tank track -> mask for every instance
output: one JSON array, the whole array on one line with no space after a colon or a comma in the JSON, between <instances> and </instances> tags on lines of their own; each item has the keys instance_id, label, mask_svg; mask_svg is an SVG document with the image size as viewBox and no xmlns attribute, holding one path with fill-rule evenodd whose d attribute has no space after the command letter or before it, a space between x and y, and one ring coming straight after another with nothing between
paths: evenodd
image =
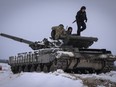
<instances>
[{"instance_id":1,"label":"tank track","mask_svg":"<svg viewBox=\"0 0 116 87\"><path fill-rule=\"evenodd\" d=\"M26 72L34 72L32 71L41 72L52 72L58 70L56 69L61 69L65 70L66 69L68 65L68 61L64 59L55 59L55 60L49 63L43 63L37 64L33 64L19 65L11 65L11 71L14 73L20 73L21 71Z\"/></svg>"},{"instance_id":2,"label":"tank track","mask_svg":"<svg viewBox=\"0 0 116 87\"><path fill-rule=\"evenodd\" d=\"M103 67L101 71L100 72L106 73L107 72L111 72L109 71L114 70L114 62L111 60L103 60Z\"/></svg>"},{"instance_id":3,"label":"tank track","mask_svg":"<svg viewBox=\"0 0 116 87\"><path fill-rule=\"evenodd\" d=\"M95 69L91 68L75 68L76 65L77 67L79 60L80 59L74 59L76 58L72 59L59 58L61 59L56 59L49 63L47 63L41 64L43 63L37 64L33 64L19 65L14 65L16 66L11 65L11 69L13 73L20 73L21 71L26 72L34 72L32 71L41 72L53 72L57 70L57 69L61 69L65 71L65 72L72 73L77 73L81 74L82 73L86 74L91 73L102 73L111 72L109 71L113 70L114 67L113 62L112 60L104 60L106 59L98 60L103 62L103 68L101 70L97 70L97 72ZM73 68L71 69L68 67L73 66ZM75 64L74 62L75 60Z\"/></svg>"}]
</instances>

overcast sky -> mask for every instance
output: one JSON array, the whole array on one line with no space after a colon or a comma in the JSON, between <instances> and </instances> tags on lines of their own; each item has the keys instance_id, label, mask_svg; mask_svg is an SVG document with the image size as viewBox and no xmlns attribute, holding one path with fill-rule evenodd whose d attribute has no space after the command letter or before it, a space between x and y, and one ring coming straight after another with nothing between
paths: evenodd
<instances>
[{"instance_id":1,"label":"overcast sky","mask_svg":"<svg viewBox=\"0 0 116 87\"><path fill-rule=\"evenodd\" d=\"M82 36L89 36L98 37L99 40L90 48L98 48L100 49L105 48L112 51L112 53L116 55L116 27L115 29L116 23L116 0L0 0L0 32L24 38L29 40L36 41L40 41L45 37L50 37L51 27L54 26L61 24L64 24L65 28L66 26L70 26L73 27L73 33L76 33L77 29L76 23L72 24L72 23L75 19L75 16L80 7L84 5L87 7L87 15L88 19L87 28L86 30L82 32ZM9 56L15 55L18 53L29 51L32 51L32 49L28 47L28 45L21 43L2 37L0 37L0 59L8 59Z\"/></svg>"}]
</instances>

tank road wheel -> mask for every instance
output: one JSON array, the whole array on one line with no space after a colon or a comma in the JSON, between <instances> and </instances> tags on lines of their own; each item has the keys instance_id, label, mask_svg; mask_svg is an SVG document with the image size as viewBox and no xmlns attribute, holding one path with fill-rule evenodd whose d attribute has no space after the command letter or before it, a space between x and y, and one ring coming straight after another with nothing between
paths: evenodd
<instances>
[{"instance_id":1,"label":"tank road wheel","mask_svg":"<svg viewBox=\"0 0 116 87\"><path fill-rule=\"evenodd\" d=\"M104 72L103 73L109 72L109 65L107 61L105 60L103 60L103 67L100 72L100 73Z\"/></svg>"},{"instance_id":2,"label":"tank road wheel","mask_svg":"<svg viewBox=\"0 0 116 87\"><path fill-rule=\"evenodd\" d=\"M11 70L14 74L18 72L17 71L16 66L11 66Z\"/></svg>"},{"instance_id":3,"label":"tank road wheel","mask_svg":"<svg viewBox=\"0 0 116 87\"><path fill-rule=\"evenodd\" d=\"M38 64L36 70L37 72L41 72L40 64Z\"/></svg>"},{"instance_id":4,"label":"tank road wheel","mask_svg":"<svg viewBox=\"0 0 116 87\"><path fill-rule=\"evenodd\" d=\"M57 70L57 61L54 61L51 63L50 70L52 72Z\"/></svg>"},{"instance_id":5,"label":"tank road wheel","mask_svg":"<svg viewBox=\"0 0 116 87\"><path fill-rule=\"evenodd\" d=\"M26 65L24 69L24 72L28 72L29 70L28 69L28 65Z\"/></svg>"},{"instance_id":6,"label":"tank road wheel","mask_svg":"<svg viewBox=\"0 0 116 87\"><path fill-rule=\"evenodd\" d=\"M15 73L19 73L19 66L15 66Z\"/></svg>"},{"instance_id":7,"label":"tank road wheel","mask_svg":"<svg viewBox=\"0 0 116 87\"><path fill-rule=\"evenodd\" d=\"M40 65L41 71L43 71L44 65L42 62Z\"/></svg>"},{"instance_id":8,"label":"tank road wheel","mask_svg":"<svg viewBox=\"0 0 116 87\"><path fill-rule=\"evenodd\" d=\"M43 68L43 72L48 72L48 68L46 64L45 64Z\"/></svg>"},{"instance_id":9,"label":"tank road wheel","mask_svg":"<svg viewBox=\"0 0 116 87\"><path fill-rule=\"evenodd\" d=\"M95 69L93 69L91 73L96 73Z\"/></svg>"},{"instance_id":10,"label":"tank road wheel","mask_svg":"<svg viewBox=\"0 0 116 87\"><path fill-rule=\"evenodd\" d=\"M25 66L23 64L22 69L23 73L24 71Z\"/></svg>"},{"instance_id":11,"label":"tank road wheel","mask_svg":"<svg viewBox=\"0 0 116 87\"><path fill-rule=\"evenodd\" d=\"M85 74L89 74L89 70L85 69Z\"/></svg>"},{"instance_id":12,"label":"tank road wheel","mask_svg":"<svg viewBox=\"0 0 116 87\"><path fill-rule=\"evenodd\" d=\"M48 64L44 64L43 71L46 72L50 72L50 68L52 64L53 63L46 63Z\"/></svg>"},{"instance_id":13,"label":"tank road wheel","mask_svg":"<svg viewBox=\"0 0 116 87\"><path fill-rule=\"evenodd\" d=\"M18 70L19 74L22 70L22 66L19 66L19 72Z\"/></svg>"},{"instance_id":14,"label":"tank road wheel","mask_svg":"<svg viewBox=\"0 0 116 87\"><path fill-rule=\"evenodd\" d=\"M35 70L35 66L33 64L30 69L30 72L34 72Z\"/></svg>"},{"instance_id":15,"label":"tank road wheel","mask_svg":"<svg viewBox=\"0 0 116 87\"><path fill-rule=\"evenodd\" d=\"M79 70L76 72L79 74L81 74L81 71Z\"/></svg>"}]
</instances>

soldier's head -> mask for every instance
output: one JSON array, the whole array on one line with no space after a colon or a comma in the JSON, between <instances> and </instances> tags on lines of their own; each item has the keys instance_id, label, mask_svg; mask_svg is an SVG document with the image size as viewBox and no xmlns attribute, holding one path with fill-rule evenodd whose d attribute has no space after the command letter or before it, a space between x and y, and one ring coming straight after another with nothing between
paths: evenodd
<instances>
[{"instance_id":1,"label":"soldier's head","mask_svg":"<svg viewBox=\"0 0 116 87\"><path fill-rule=\"evenodd\" d=\"M63 28L64 28L64 25L62 24L58 25Z\"/></svg>"},{"instance_id":2,"label":"soldier's head","mask_svg":"<svg viewBox=\"0 0 116 87\"><path fill-rule=\"evenodd\" d=\"M68 27L68 31L71 32L72 32L72 27Z\"/></svg>"},{"instance_id":3,"label":"soldier's head","mask_svg":"<svg viewBox=\"0 0 116 87\"><path fill-rule=\"evenodd\" d=\"M72 34L72 27L68 27L67 34L70 35Z\"/></svg>"},{"instance_id":4,"label":"soldier's head","mask_svg":"<svg viewBox=\"0 0 116 87\"><path fill-rule=\"evenodd\" d=\"M84 6L82 6L80 10L83 12L87 11L86 10L86 7Z\"/></svg>"}]
</instances>

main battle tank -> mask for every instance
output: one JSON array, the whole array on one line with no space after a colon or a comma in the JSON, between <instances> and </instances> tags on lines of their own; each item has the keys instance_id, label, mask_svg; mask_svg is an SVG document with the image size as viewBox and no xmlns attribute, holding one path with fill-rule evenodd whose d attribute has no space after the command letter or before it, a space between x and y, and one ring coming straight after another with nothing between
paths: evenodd
<instances>
[{"instance_id":1,"label":"main battle tank","mask_svg":"<svg viewBox=\"0 0 116 87\"><path fill-rule=\"evenodd\" d=\"M75 34L70 35L62 36L57 40L52 40L50 41L45 38L43 41L35 42L27 40L17 37L1 33L0 35L4 37L12 39L16 41L25 43L29 45L34 51L32 52L18 53L18 55L9 57L9 64L13 73L18 73L22 71L25 72L31 72L35 71L39 72L43 71L44 72L52 72L58 69L61 69L65 71L65 72L74 73L105 73L110 71L114 69L114 61L116 61L116 56L112 55L111 51L109 51L105 49L96 49L88 48L95 42L97 42L98 38L94 37L90 37L78 36Z\"/></svg>"}]
</instances>

